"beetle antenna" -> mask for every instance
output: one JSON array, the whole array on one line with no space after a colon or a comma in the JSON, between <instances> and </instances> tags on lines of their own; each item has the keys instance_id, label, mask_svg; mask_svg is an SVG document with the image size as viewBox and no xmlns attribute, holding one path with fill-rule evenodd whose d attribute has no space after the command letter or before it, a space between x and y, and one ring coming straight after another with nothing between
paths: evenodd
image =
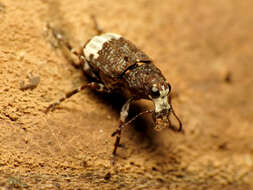
<instances>
[{"instance_id":1,"label":"beetle antenna","mask_svg":"<svg viewBox=\"0 0 253 190\"><path fill-rule=\"evenodd\" d=\"M172 106L171 104L171 111L174 116L176 119L179 125L179 127L177 130L173 125L172 126L170 122L170 128L173 128L171 129L178 131L179 133L182 129L182 122L181 121L174 111L174 110Z\"/></svg>"},{"instance_id":2,"label":"beetle antenna","mask_svg":"<svg viewBox=\"0 0 253 190\"><path fill-rule=\"evenodd\" d=\"M126 123L122 124L120 128L122 128L120 129L119 129L114 132L113 132L112 136L115 136L119 131L120 130L123 128L124 127L130 124L131 123L140 116L144 114L151 113L155 112L153 111L155 110L148 110L144 111L136 115L128 121Z\"/></svg>"},{"instance_id":3,"label":"beetle antenna","mask_svg":"<svg viewBox=\"0 0 253 190\"><path fill-rule=\"evenodd\" d=\"M140 116L147 113L152 113L155 111L153 110L148 110L144 111L138 114L131 119L127 122L125 124L124 123L122 127L126 125L129 125L131 123Z\"/></svg>"},{"instance_id":4,"label":"beetle antenna","mask_svg":"<svg viewBox=\"0 0 253 190\"><path fill-rule=\"evenodd\" d=\"M182 129L182 123L178 116L176 114L173 108L171 101L171 96L169 96L168 101L169 99L169 103L171 107L171 111L174 116L176 119L179 125L179 126L178 130L177 127L176 129L173 125L172 126L170 121L168 117L168 121L169 120L170 128L171 128L176 131L180 132Z\"/></svg>"}]
</instances>

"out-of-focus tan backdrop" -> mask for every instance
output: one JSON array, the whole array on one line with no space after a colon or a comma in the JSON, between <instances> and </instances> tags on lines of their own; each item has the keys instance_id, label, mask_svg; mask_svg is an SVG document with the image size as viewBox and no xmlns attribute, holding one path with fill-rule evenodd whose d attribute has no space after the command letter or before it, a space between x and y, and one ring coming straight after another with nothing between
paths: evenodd
<instances>
[{"instance_id":1,"label":"out-of-focus tan backdrop","mask_svg":"<svg viewBox=\"0 0 253 190\"><path fill-rule=\"evenodd\" d=\"M237 189L253 189L253 79L252 74L253 50L253 1L225 0L221 1L213 0L199 1L157 0L110 0L106 1L98 0L47 0L27 1L1 0L0 6L0 186L7 188L42 189ZM52 24L63 33L65 38L77 49L96 33L91 15L95 15L99 24L104 31L119 33L132 41L152 58L171 84L176 95L173 100L174 108L184 123L184 135L165 130L159 133L154 131L149 118L140 119L131 127L125 128L122 135L123 148L119 148L116 166L109 181L103 178L110 169L109 159L113 148L114 139L111 135L118 125L119 111L123 101L118 96L102 95L87 89L63 103L55 110L47 114L42 113L48 105L63 96L66 92L79 86L87 81L80 70L75 69L63 55L46 26ZM32 89L20 90L21 81L27 84L30 73L41 78L38 86ZM143 101L131 107L131 115L153 106L149 101ZM120 103L114 101L118 98Z\"/></svg>"}]
</instances>

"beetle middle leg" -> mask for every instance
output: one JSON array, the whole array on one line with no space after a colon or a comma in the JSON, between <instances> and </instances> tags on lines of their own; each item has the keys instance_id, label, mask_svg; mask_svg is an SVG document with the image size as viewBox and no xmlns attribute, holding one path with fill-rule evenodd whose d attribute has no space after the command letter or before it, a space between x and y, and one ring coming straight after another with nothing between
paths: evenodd
<instances>
[{"instance_id":1,"label":"beetle middle leg","mask_svg":"<svg viewBox=\"0 0 253 190\"><path fill-rule=\"evenodd\" d=\"M91 83L85 84L65 94L65 96L61 98L57 101L56 102L49 105L46 110L45 113L47 113L51 110L52 110L58 105L62 102L74 95L81 91L82 90L87 89L85 88L90 88L95 90L99 92L105 92L109 93L111 91L105 87L102 83L93 82L89 82Z\"/></svg>"},{"instance_id":2,"label":"beetle middle leg","mask_svg":"<svg viewBox=\"0 0 253 190\"><path fill-rule=\"evenodd\" d=\"M99 81L99 78L95 72L94 72L89 63L87 60L83 59L82 62L82 64L83 68L82 68L84 73L92 78L97 79L95 80Z\"/></svg>"}]
</instances>

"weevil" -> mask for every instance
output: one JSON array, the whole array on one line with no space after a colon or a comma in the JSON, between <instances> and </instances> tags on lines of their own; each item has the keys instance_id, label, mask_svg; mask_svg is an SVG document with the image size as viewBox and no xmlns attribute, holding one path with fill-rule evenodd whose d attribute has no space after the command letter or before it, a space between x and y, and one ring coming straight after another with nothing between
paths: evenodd
<instances>
[{"instance_id":1,"label":"weevil","mask_svg":"<svg viewBox=\"0 0 253 190\"><path fill-rule=\"evenodd\" d=\"M141 50L136 47L133 43L118 34L112 33L100 33L89 40L88 40L82 49L81 53L74 52L79 58L81 67L85 75L91 78L91 82L87 83L72 91L68 92L65 96L49 106L46 111L46 112L58 105L66 99L86 88L90 88L100 92L112 93L118 91L128 95L128 99L122 107L120 112L120 116L118 129L113 132L112 136L116 136L116 138L112 154L113 158L116 154L117 149L120 145L120 138L122 128L127 125L140 116L147 113L152 113L152 117L154 122L154 129L159 131L160 130L167 127L171 128L176 131L182 131L182 123L174 111L171 102L170 94L171 90L171 86L167 81L159 69L154 65L152 60ZM152 101L154 105L154 110L147 110L138 114L131 119L127 121L130 104L139 99L147 99ZM178 122L179 126L177 128L171 124L169 117L172 113ZM71 51L74 49L66 42L63 44ZM60 40L62 39L62 35L54 34Z\"/></svg>"}]
</instances>

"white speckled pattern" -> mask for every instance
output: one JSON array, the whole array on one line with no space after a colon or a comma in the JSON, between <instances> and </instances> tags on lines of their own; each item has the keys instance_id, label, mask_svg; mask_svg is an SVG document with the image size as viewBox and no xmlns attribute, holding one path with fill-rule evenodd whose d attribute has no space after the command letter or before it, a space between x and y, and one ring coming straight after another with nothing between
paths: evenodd
<instances>
[{"instance_id":1,"label":"white speckled pattern","mask_svg":"<svg viewBox=\"0 0 253 190\"><path fill-rule=\"evenodd\" d=\"M85 57L89 62L90 60L90 56L93 55L93 58L96 59L97 59L99 55L98 53L102 48L104 43L109 41L113 39L119 39L121 36L117 34L113 33L106 33L98 36L94 36L90 41L85 47L83 50L83 53Z\"/></svg>"},{"instance_id":2,"label":"white speckled pattern","mask_svg":"<svg viewBox=\"0 0 253 190\"><path fill-rule=\"evenodd\" d=\"M164 85L163 87L162 85L162 91L160 91L160 96L157 98L152 99L154 103L155 107L155 112L158 113L165 109L168 110L170 109L170 105L168 101L168 99L169 89L165 89Z\"/></svg>"}]
</instances>

